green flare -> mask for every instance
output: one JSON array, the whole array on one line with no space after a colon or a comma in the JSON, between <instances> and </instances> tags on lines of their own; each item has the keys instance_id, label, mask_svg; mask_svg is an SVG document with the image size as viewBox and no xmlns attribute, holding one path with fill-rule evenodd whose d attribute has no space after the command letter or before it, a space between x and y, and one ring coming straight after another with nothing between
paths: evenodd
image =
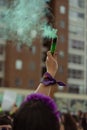
<instances>
[{"instance_id":1,"label":"green flare","mask_svg":"<svg viewBox=\"0 0 87 130\"><path fill-rule=\"evenodd\" d=\"M57 38L57 37L53 39L52 42L50 50L53 55L56 49L57 39Z\"/></svg>"}]
</instances>

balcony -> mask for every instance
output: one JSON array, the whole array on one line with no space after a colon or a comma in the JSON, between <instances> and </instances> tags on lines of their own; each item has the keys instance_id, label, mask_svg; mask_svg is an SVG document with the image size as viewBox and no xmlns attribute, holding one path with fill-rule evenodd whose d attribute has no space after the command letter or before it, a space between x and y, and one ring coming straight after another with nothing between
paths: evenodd
<instances>
[{"instance_id":1,"label":"balcony","mask_svg":"<svg viewBox=\"0 0 87 130\"><path fill-rule=\"evenodd\" d=\"M78 64L72 63L68 63L68 67L69 69L82 70L82 71L86 68L84 68L83 64Z\"/></svg>"},{"instance_id":2,"label":"balcony","mask_svg":"<svg viewBox=\"0 0 87 130\"><path fill-rule=\"evenodd\" d=\"M78 79L72 78L68 78L67 83L70 84L75 84L76 86L76 84L80 86L83 86L84 82L84 79Z\"/></svg>"}]
</instances>

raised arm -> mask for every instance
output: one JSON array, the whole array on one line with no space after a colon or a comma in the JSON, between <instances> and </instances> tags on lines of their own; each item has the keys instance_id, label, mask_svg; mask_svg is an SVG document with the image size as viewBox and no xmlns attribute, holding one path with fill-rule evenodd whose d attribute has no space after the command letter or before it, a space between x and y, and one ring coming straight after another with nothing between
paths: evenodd
<instances>
[{"instance_id":1,"label":"raised arm","mask_svg":"<svg viewBox=\"0 0 87 130\"><path fill-rule=\"evenodd\" d=\"M55 54L53 56L50 51L47 52L46 63L46 72L48 72L52 77L53 78L54 78L58 69L57 55L57 53L53 53ZM52 86L56 84L48 85L44 85L44 83L40 83L35 92L36 93L41 93L47 95L48 97L50 93L51 87L54 87ZM44 73L44 75L45 75L45 74Z\"/></svg>"}]
</instances>

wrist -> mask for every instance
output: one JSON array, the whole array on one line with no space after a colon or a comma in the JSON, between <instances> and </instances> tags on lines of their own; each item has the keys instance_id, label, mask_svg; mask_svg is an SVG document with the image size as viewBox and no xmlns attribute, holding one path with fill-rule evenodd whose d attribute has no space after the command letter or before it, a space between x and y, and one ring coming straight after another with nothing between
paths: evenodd
<instances>
[{"instance_id":1,"label":"wrist","mask_svg":"<svg viewBox=\"0 0 87 130\"><path fill-rule=\"evenodd\" d=\"M47 71L46 73L48 73L54 78L56 73L51 71Z\"/></svg>"},{"instance_id":2,"label":"wrist","mask_svg":"<svg viewBox=\"0 0 87 130\"><path fill-rule=\"evenodd\" d=\"M54 78L52 73L50 74L49 72L45 72L42 79L41 83L42 83L46 86L48 86L56 84L56 80Z\"/></svg>"},{"instance_id":3,"label":"wrist","mask_svg":"<svg viewBox=\"0 0 87 130\"><path fill-rule=\"evenodd\" d=\"M57 81L56 82L56 78L55 80L53 76L52 78L52 75L50 73L46 72L43 77L42 81L40 82L42 83L46 86L54 85L57 84L61 86L66 86L63 82Z\"/></svg>"}]
</instances>

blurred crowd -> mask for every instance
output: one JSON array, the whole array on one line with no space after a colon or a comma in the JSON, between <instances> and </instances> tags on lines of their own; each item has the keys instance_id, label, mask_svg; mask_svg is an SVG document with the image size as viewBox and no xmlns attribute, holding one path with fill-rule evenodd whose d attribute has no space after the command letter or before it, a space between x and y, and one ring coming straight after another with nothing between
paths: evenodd
<instances>
[{"instance_id":1,"label":"blurred crowd","mask_svg":"<svg viewBox=\"0 0 87 130\"><path fill-rule=\"evenodd\" d=\"M83 112L79 110L76 116L76 114L67 113L63 113L61 117L61 123L62 125L63 123L62 128L61 130L76 130L78 127L78 130L87 130L87 112ZM76 129L76 127L77 127L77 128Z\"/></svg>"},{"instance_id":2,"label":"blurred crowd","mask_svg":"<svg viewBox=\"0 0 87 130\"><path fill-rule=\"evenodd\" d=\"M79 110L78 110L77 114L72 114L69 112L66 113L60 112L60 130L76 130L78 127L78 130L87 130L87 112L83 112ZM0 130L12 130L13 121L15 117L16 113L18 110L19 109L15 103L14 105L10 111L2 111L1 106L0 109Z\"/></svg>"}]
</instances>

